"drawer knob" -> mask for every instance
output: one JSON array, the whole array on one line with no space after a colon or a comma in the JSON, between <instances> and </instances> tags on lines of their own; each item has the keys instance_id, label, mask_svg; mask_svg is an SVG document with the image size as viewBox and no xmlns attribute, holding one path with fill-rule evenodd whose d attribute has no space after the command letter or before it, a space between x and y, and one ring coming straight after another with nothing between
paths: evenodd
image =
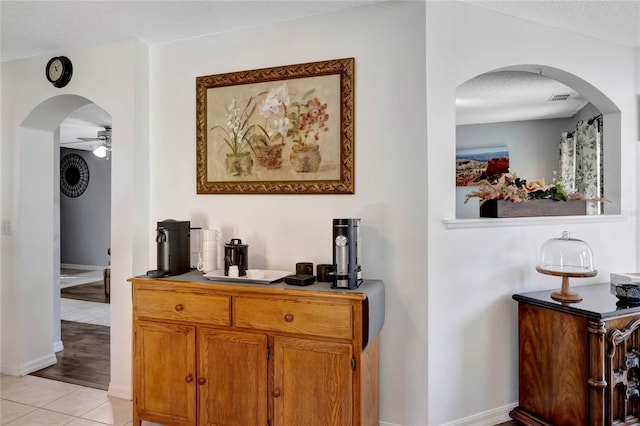
<instances>
[{"instance_id":1,"label":"drawer knob","mask_svg":"<svg viewBox=\"0 0 640 426\"><path fill-rule=\"evenodd\" d=\"M185 381L188 383L192 382L193 381L193 377L190 373L187 377L186 375Z\"/></svg>"},{"instance_id":2,"label":"drawer knob","mask_svg":"<svg viewBox=\"0 0 640 426\"><path fill-rule=\"evenodd\" d=\"M272 394L274 398L277 398L281 396L281 392L280 389L275 389Z\"/></svg>"},{"instance_id":3,"label":"drawer knob","mask_svg":"<svg viewBox=\"0 0 640 426\"><path fill-rule=\"evenodd\" d=\"M206 378L199 378L198 380L198 384L200 385L204 385L206 382Z\"/></svg>"},{"instance_id":4,"label":"drawer knob","mask_svg":"<svg viewBox=\"0 0 640 426\"><path fill-rule=\"evenodd\" d=\"M182 304L178 304L175 306L175 310L178 312L180 312L184 309Z\"/></svg>"},{"instance_id":5,"label":"drawer knob","mask_svg":"<svg viewBox=\"0 0 640 426\"><path fill-rule=\"evenodd\" d=\"M292 322L294 318L292 314L287 314L284 316L284 320L287 322Z\"/></svg>"}]
</instances>

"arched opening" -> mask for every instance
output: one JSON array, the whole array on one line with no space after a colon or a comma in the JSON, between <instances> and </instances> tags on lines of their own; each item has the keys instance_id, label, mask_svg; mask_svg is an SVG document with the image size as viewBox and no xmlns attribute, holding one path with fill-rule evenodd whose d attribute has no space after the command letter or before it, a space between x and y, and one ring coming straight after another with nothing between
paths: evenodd
<instances>
[{"instance_id":1,"label":"arched opening","mask_svg":"<svg viewBox=\"0 0 640 426\"><path fill-rule=\"evenodd\" d=\"M621 149L620 110L605 94L578 76L556 68L539 65L519 65L492 70L458 86L456 95L457 115L456 152L471 152L475 149L486 148L508 153L509 170L530 180L544 178L547 183L555 179L560 171L560 143L562 132L569 132L576 127L576 122L601 116L605 135L601 143L602 149L598 158L602 172L597 177L601 183L601 196L607 200L597 214L619 214L621 209L620 191L621 187L620 164ZM479 216L479 198L472 198L465 204L466 195L474 188L463 184L456 187L456 218L473 218ZM474 107L469 109L463 94L474 85ZM522 104L517 100L500 98L507 88L516 96L522 95ZM551 108L561 104L554 99L565 97L567 108ZM561 96L550 96L552 90L565 86L566 92L552 94Z\"/></svg>"},{"instance_id":2,"label":"arched opening","mask_svg":"<svg viewBox=\"0 0 640 426\"><path fill-rule=\"evenodd\" d=\"M27 374L56 363L55 352L62 349L61 331L60 290L61 241L60 212L61 201L60 148L64 132L60 126L71 114L93 104L92 100L76 95L60 95L45 100L30 112L20 126L17 144L18 158L17 210L15 225L16 245L19 253L15 271L17 279L16 288L19 295L15 308L19 326L26 329L16 334L21 357L37 360L21 368L17 375ZM66 176L78 184L82 182L80 169L71 167ZM110 180L110 174L105 178Z\"/></svg>"}]
</instances>

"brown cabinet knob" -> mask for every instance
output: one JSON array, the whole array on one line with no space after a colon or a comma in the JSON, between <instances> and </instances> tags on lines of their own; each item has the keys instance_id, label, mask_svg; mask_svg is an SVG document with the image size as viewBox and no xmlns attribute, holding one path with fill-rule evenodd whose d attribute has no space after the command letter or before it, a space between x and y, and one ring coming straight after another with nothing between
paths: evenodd
<instances>
[{"instance_id":1,"label":"brown cabinet knob","mask_svg":"<svg viewBox=\"0 0 640 426\"><path fill-rule=\"evenodd\" d=\"M206 382L206 378L202 378L202 377L198 379L198 384L200 385L204 385Z\"/></svg>"},{"instance_id":2,"label":"brown cabinet knob","mask_svg":"<svg viewBox=\"0 0 640 426\"><path fill-rule=\"evenodd\" d=\"M192 382L193 381L193 377L190 373L187 377L186 375L185 381L188 383Z\"/></svg>"},{"instance_id":3,"label":"brown cabinet knob","mask_svg":"<svg viewBox=\"0 0 640 426\"><path fill-rule=\"evenodd\" d=\"M292 322L294 318L292 314L287 314L284 316L284 320L287 322Z\"/></svg>"},{"instance_id":4,"label":"brown cabinet knob","mask_svg":"<svg viewBox=\"0 0 640 426\"><path fill-rule=\"evenodd\" d=\"M184 309L182 304L178 304L175 306L175 310L178 312L180 312Z\"/></svg>"},{"instance_id":5,"label":"brown cabinet knob","mask_svg":"<svg viewBox=\"0 0 640 426\"><path fill-rule=\"evenodd\" d=\"M272 394L274 398L276 398L280 397L281 393L280 389L275 389Z\"/></svg>"}]
</instances>

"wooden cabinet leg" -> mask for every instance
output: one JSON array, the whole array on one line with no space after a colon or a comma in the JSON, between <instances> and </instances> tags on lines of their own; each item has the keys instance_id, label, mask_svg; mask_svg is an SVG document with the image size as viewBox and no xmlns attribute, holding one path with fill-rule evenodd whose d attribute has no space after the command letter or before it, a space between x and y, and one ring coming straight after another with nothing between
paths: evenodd
<instances>
[{"instance_id":1,"label":"wooden cabinet leg","mask_svg":"<svg viewBox=\"0 0 640 426\"><path fill-rule=\"evenodd\" d=\"M607 385L604 368L605 350L605 337L606 329L604 321L590 321L588 328L591 352L590 350L589 389L590 425L603 425L605 416L605 392Z\"/></svg>"}]
</instances>

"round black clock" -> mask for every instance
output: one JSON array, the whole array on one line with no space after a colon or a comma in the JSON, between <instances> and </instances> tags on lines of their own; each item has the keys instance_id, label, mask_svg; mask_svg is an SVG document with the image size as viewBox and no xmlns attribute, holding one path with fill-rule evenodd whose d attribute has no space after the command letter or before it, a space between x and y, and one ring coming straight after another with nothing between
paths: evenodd
<instances>
[{"instance_id":1,"label":"round black clock","mask_svg":"<svg viewBox=\"0 0 640 426\"><path fill-rule=\"evenodd\" d=\"M63 194L71 198L78 197L84 193L88 186L89 180L89 168L84 158L77 154L69 154L62 157L60 168L60 187Z\"/></svg>"},{"instance_id":2,"label":"round black clock","mask_svg":"<svg viewBox=\"0 0 640 426\"><path fill-rule=\"evenodd\" d=\"M47 80L53 84L56 88L61 88L67 85L71 79L73 71L71 60L63 55L58 57L54 57L49 60L46 66L45 72Z\"/></svg>"}]
</instances>

